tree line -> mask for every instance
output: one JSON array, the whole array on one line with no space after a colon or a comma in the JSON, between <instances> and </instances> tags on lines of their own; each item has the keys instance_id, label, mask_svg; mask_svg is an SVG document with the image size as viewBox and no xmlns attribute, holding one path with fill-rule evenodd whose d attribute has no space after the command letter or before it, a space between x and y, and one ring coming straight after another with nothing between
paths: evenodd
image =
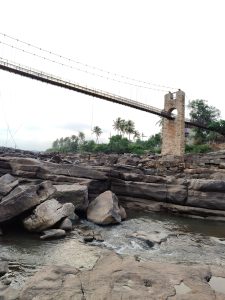
<instances>
[{"instance_id":1,"label":"tree line","mask_svg":"<svg viewBox=\"0 0 225 300\"><path fill-rule=\"evenodd\" d=\"M92 132L95 136L95 140L86 140L85 134L83 132L79 132L78 135L73 135L69 137L61 138L57 139L52 143L52 147L46 151L56 152L60 152L64 153L69 152L73 152L78 153L87 152L98 153L96 152L113 153L130 153L143 154L147 151L154 153L159 153L161 145L161 135L160 133L150 136L148 140L144 141L140 138L143 138L143 134L140 134L135 128L135 123L131 120L125 120L119 117L113 122L113 129L118 133L110 137L108 143L99 143L99 138L103 132L99 126L93 126Z\"/></svg>"},{"instance_id":2,"label":"tree line","mask_svg":"<svg viewBox=\"0 0 225 300\"><path fill-rule=\"evenodd\" d=\"M136 130L134 121L130 120L125 120L119 117L113 121L113 128L116 132L116 135L111 136L108 143L99 143L99 139L103 132L99 126L94 126L92 132L95 136L95 140L86 140L85 134L81 131L77 135L73 135L69 137L62 137L56 140L52 143L52 148L47 151L60 152L90 152L97 153L95 152L114 153L130 153L143 154L147 152L150 153L160 153L161 149L161 130L160 132L149 137L147 140L143 141L143 134L141 134ZM210 131L198 128L192 128L189 135L186 139L187 142L186 147L186 152L206 152L210 150L210 144L217 142L225 142L225 120L220 119L220 111L213 106L209 106L206 100L194 100L189 102L188 107L190 111L190 117L192 121L198 122L209 127L209 128L218 132ZM159 121L159 124L161 127L163 122Z\"/></svg>"}]
</instances>

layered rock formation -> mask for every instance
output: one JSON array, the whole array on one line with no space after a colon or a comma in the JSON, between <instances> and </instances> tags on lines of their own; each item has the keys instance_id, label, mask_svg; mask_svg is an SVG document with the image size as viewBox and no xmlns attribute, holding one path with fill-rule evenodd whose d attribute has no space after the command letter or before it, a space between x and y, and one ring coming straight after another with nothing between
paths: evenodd
<instances>
[{"instance_id":1,"label":"layered rock formation","mask_svg":"<svg viewBox=\"0 0 225 300\"><path fill-rule=\"evenodd\" d=\"M54 198L61 203L72 203L77 213L84 216L89 205L94 206L93 200L102 193L110 189L125 207L130 208L158 211L163 210L189 215L193 215L211 219L225 220L225 150L205 155L188 155L182 160L175 157L146 156L142 157L135 155L97 155L91 156L79 155L71 155L58 159L59 163L47 162L45 156L38 159L26 157L0 156L0 202L0 223L13 218L17 215L34 208L48 199Z\"/></svg>"}]
</instances>

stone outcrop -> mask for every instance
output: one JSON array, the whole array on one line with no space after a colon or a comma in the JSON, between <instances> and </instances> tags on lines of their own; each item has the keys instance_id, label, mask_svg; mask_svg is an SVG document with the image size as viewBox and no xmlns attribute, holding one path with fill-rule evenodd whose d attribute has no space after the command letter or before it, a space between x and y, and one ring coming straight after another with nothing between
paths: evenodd
<instances>
[{"instance_id":1,"label":"stone outcrop","mask_svg":"<svg viewBox=\"0 0 225 300\"><path fill-rule=\"evenodd\" d=\"M28 217L23 220L23 223L26 229L30 231L34 231L39 232L51 227L64 218L67 217L73 213L75 208L73 204L71 203L60 204L56 199L49 199L44 202L36 207L31 216Z\"/></svg>"},{"instance_id":2,"label":"stone outcrop","mask_svg":"<svg viewBox=\"0 0 225 300\"><path fill-rule=\"evenodd\" d=\"M118 199L126 203L130 199L137 199L123 205L131 208L134 202L145 205L149 201L149 207L153 207L151 201L160 202L160 205L154 204L155 207L168 210L195 215L199 212L201 217L214 217L217 210L219 218L225 210L225 171L223 167L225 159L225 150L214 153L194 155L186 155L183 159L175 157L163 157L155 155L147 155L143 157L131 154L117 155L107 155L101 154L89 155L70 154L59 159L59 163L46 162L52 157L48 154L38 155L41 159L22 157L5 156L0 158L0 174L6 174L0 178L3 183L0 188L0 222L13 218L15 214L3 218L2 214L6 215L5 201L17 192L29 189L40 184L43 180L48 179L56 189L55 198L62 203L69 202L75 205L76 213L80 216L86 216L87 205L100 194L110 190L117 195ZM18 215L31 208L28 204L28 208L18 209ZM34 207L41 203L35 203ZM10 180L7 184L5 179Z\"/></svg>"},{"instance_id":3,"label":"stone outcrop","mask_svg":"<svg viewBox=\"0 0 225 300\"><path fill-rule=\"evenodd\" d=\"M122 215L124 218L124 211L120 210L120 207L118 203L118 200L115 194L114 195L111 191L107 191L103 193L102 193L89 204L87 212L87 219L97 224L105 225L110 224L116 223L120 223L122 219Z\"/></svg>"},{"instance_id":4,"label":"stone outcrop","mask_svg":"<svg viewBox=\"0 0 225 300\"><path fill-rule=\"evenodd\" d=\"M37 185L21 185L12 190L7 196L3 197L0 203L0 223L11 219L32 208L43 202L47 199L54 194L55 190L51 183L47 181Z\"/></svg>"},{"instance_id":5,"label":"stone outcrop","mask_svg":"<svg viewBox=\"0 0 225 300\"><path fill-rule=\"evenodd\" d=\"M212 267L201 265L196 265L190 266L179 264L160 263L147 261L138 261L131 257L123 257L113 254L108 254L99 260L92 270L86 271L81 271L72 267L66 266L48 266L37 272L25 285L20 295L20 299L26 300L37 299L43 299L47 300L54 299L84 299L88 300L95 299L168 299L208 300L224 299L224 295L214 290L208 283L212 275L225 277L224 267Z\"/></svg>"}]
</instances>

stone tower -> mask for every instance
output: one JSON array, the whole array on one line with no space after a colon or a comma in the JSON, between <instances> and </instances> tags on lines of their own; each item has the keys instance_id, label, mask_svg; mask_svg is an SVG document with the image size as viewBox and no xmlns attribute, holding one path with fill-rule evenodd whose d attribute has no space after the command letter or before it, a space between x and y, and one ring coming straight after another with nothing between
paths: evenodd
<instances>
[{"instance_id":1,"label":"stone tower","mask_svg":"<svg viewBox=\"0 0 225 300\"><path fill-rule=\"evenodd\" d=\"M185 93L179 89L175 94L169 93L165 95L164 106L164 110L167 112L172 113L173 110L177 109L177 114L175 118L171 120L163 117L162 141L162 149L161 154L164 155L182 156L184 155L185 147Z\"/></svg>"}]
</instances>

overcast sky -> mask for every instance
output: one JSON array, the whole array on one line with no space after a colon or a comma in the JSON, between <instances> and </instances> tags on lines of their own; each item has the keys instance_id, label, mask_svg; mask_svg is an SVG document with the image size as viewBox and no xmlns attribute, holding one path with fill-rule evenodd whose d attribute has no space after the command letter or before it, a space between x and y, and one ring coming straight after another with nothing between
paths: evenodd
<instances>
[{"instance_id":1,"label":"overcast sky","mask_svg":"<svg viewBox=\"0 0 225 300\"><path fill-rule=\"evenodd\" d=\"M36 1L24 0L0 0L1 7L0 32L88 65L143 81L181 89L187 94L186 100L203 99L208 100L208 104L215 106L221 111L221 118L225 119L224 91L225 55L224 31L225 25L224 11L225 2L221 0L84 0L40 0ZM18 148L40 150L50 147L53 140L83 131L87 138L94 138L91 134L91 128L96 125L100 126L104 132L99 140L106 141L113 132L112 123L118 117L134 120L137 129L147 137L159 131L157 116L129 108L28 79L0 70L0 146L14 146L8 127ZM101 79L75 70L71 70L48 64L44 61L23 57L22 53L15 50L11 50L0 43L0 56L39 68L79 83L109 91L158 107L163 108L164 95L167 89L157 91L118 84L114 81ZM84 71L98 72L98 70L80 65ZM0 41L6 41L1 34ZM23 46L16 41L15 46ZM120 77L113 77L120 80L124 79Z\"/></svg>"}]
</instances>

